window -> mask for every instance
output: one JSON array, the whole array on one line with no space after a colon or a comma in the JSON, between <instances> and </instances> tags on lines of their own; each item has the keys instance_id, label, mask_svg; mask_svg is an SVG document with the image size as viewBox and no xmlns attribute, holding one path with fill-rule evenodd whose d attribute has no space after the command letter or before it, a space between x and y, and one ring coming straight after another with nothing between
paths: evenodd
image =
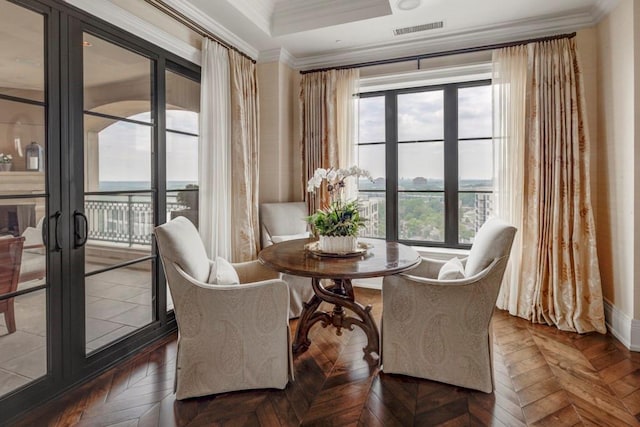
<instances>
[{"instance_id":1,"label":"window","mask_svg":"<svg viewBox=\"0 0 640 427\"><path fill-rule=\"evenodd\" d=\"M374 181L360 180L358 186L360 203L364 214L369 220L363 235L402 241L410 244L455 247L465 247L472 243L476 232L490 214L492 208L493 168L492 118L490 81L479 81L362 94L360 100L358 155L359 166L370 171Z\"/></svg>"}]
</instances>

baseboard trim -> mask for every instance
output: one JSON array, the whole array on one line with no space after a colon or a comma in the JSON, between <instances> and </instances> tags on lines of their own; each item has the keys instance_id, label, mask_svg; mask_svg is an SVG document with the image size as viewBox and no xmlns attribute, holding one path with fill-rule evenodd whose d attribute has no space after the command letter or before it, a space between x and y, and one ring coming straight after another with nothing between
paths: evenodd
<instances>
[{"instance_id":1,"label":"baseboard trim","mask_svg":"<svg viewBox=\"0 0 640 427\"><path fill-rule=\"evenodd\" d=\"M615 337L626 347L632 351L640 352L640 320L632 318L618 308L610 302L606 300L604 301L605 321L608 329L614 337Z\"/></svg>"}]
</instances>

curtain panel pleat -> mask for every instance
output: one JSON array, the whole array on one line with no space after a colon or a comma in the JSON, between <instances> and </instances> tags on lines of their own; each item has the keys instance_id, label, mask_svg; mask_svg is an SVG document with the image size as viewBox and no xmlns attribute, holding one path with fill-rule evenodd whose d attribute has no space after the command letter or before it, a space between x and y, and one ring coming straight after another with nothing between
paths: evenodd
<instances>
[{"instance_id":1,"label":"curtain panel pleat","mask_svg":"<svg viewBox=\"0 0 640 427\"><path fill-rule=\"evenodd\" d=\"M304 74L301 83L300 97L302 132L303 189L307 189L306 183L313 175L317 168L330 168L349 167L355 159L355 144L357 136L356 115L356 100L355 96L358 92L359 70L355 69L347 70L333 70ZM329 196L324 187L312 195L305 193L308 208L311 213L328 204Z\"/></svg>"},{"instance_id":2,"label":"curtain panel pleat","mask_svg":"<svg viewBox=\"0 0 640 427\"><path fill-rule=\"evenodd\" d=\"M590 192L589 138L586 129L586 116L580 66L574 39L559 39L526 45L526 52L520 47L502 49L494 53L494 103L497 107L496 128L500 130L496 135L497 171L497 213L519 226L519 242L514 247L514 258L504 282L497 306L536 323L546 323L568 331L605 333L604 311ZM522 168L522 178L515 171L501 172L510 168ZM526 72L521 71L526 63Z\"/></svg>"},{"instance_id":3,"label":"curtain panel pleat","mask_svg":"<svg viewBox=\"0 0 640 427\"><path fill-rule=\"evenodd\" d=\"M229 51L231 87L231 195L231 214L232 260L237 263L256 259L259 249L258 200L259 178L259 131L258 88L256 65L251 61L234 51Z\"/></svg>"}]
</instances>

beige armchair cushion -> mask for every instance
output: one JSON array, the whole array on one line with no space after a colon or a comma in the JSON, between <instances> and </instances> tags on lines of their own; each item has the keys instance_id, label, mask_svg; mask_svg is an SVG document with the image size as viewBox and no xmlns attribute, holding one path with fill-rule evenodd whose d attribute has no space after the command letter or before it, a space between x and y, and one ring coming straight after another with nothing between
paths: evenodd
<instances>
[{"instance_id":1,"label":"beige armchair cushion","mask_svg":"<svg viewBox=\"0 0 640 427\"><path fill-rule=\"evenodd\" d=\"M186 274L201 282L207 282L210 274L210 266L206 251L197 230L187 218L181 216L171 220L171 228L165 228L161 226L156 228L156 236L164 242L165 248L163 255L166 259L176 264L186 272ZM170 232L180 238L173 238L167 234Z\"/></svg>"},{"instance_id":2,"label":"beige armchair cushion","mask_svg":"<svg viewBox=\"0 0 640 427\"><path fill-rule=\"evenodd\" d=\"M265 203L260 206L260 215L262 239L262 248L267 247L274 243L273 236L293 236L302 234L308 232L308 226L305 219L308 215L305 202L283 202L281 203Z\"/></svg>"},{"instance_id":3,"label":"beige armchair cushion","mask_svg":"<svg viewBox=\"0 0 640 427\"><path fill-rule=\"evenodd\" d=\"M286 282L274 278L274 272L266 268L256 261L232 265L240 278L241 285L213 285L192 276L177 263L185 261L185 255L172 252L177 248L194 254L190 247L202 245L198 234L191 222L179 217L155 229L159 251L174 304L174 309L179 332L175 390L176 400L237 390L268 388L285 388L289 378L293 379L292 360L288 322L289 292ZM202 264L198 266L192 259L189 265L193 272L208 269L211 261L197 257Z\"/></svg>"},{"instance_id":4,"label":"beige armchair cushion","mask_svg":"<svg viewBox=\"0 0 640 427\"><path fill-rule=\"evenodd\" d=\"M465 268L463 264L460 259L455 257L450 260L446 262L440 269L438 276L438 280L452 280L461 279L465 277Z\"/></svg>"},{"instance_id":5,"label":"beige armchair cushion","mask_svg":"<svg viewBox=\"0 0 640 427\"><path fill-rule=\"evenodd\" d=\"M516 229L500 220L491 220L486 225L492 233L479 232L471 252L477 251L476 243L494 255L489 264L475 274L461 279L440 281L437 276L444 263L425 259L414 269L402 274L385 277L383 281L382 364L384 372L401 374L443 382L490 393L493 389L493 381L490 331L490 322ZM482 241L486 238L493 239L495 247ZM483 254L476 254L476 263L482 263Z\"/></svg>"},{"instance_id":6,"label":"beige armchair cushion","mask_svg":"<svg viewBox=\"0 0 640 427\"><path fill-rule=\"evenodd\" d=\"M216 257L216 261L210 264L210 274L206 283L220 285L232 285L239 284L240 280L238 275L231 263L221 257Z\"/></svg>"},{"instance_id":7,"label":"beige armchair cushion","mask_svg":"<svg viewBox=\"0 0 640 427\"><path fill-rule=\"evenodd\" d=\"M510 249L515 233L515 228L510 226L504 221L494 218L487 221L478 231L466 262L465 273L466 276L472 276L484 269L495 259L505 256L505 247Z\"/></svg>"}]
</instances>

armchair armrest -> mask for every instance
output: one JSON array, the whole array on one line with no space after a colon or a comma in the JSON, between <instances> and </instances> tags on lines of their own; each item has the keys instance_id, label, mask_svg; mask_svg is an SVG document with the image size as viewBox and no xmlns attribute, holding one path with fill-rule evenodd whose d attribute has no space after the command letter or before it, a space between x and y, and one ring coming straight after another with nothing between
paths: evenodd
<instances>
[{"instance_id":1,"label":"armchair armrest","mask_svg":"<svg viewBox=\"0 0 640 427\"><path fill-rule=\"evenodd\" d=\"M435 275L436 278L413 274L422 266L423 262L417 268L401 274L397 275L414 282L438 286L463 286L473 284L484 279L494 270L498 263L502 262L506 262L506 257L494 259L491 264L484 269L473 276L452 280L437 280L437 271ZM422 268L425 269L433 269L436 264L432 263ZM440 261L430 260L437 263ZM443 261L440 266L445 263ZM419 274L422 271L418 271Z\"/></svg>"},{"instance_id":2,"label":"armchair armrest","mask_svg":"<svg viewBox=\"0 0 640 427\"><path fill-rule=\"evenodd\" d=\"M413 269L409 270L406 274L417 277L432 279L436 279L442 267L447 261L438 260L422 257L421 263ZM463 264L466 263L466 257L462 259Z\"/></svg>"},{"instance_id":3,"label":"armchair armrest","mask_svg":"<svg viewBox=\"0 0 640 427\"><path fill-rule=\"evenodd\" d=\"M233 263L232 264L238 274L241 284L281 278L280 277L280 273L264 265L258 261L247 261L249 262Z\"/></svg>"}]
</instances>

